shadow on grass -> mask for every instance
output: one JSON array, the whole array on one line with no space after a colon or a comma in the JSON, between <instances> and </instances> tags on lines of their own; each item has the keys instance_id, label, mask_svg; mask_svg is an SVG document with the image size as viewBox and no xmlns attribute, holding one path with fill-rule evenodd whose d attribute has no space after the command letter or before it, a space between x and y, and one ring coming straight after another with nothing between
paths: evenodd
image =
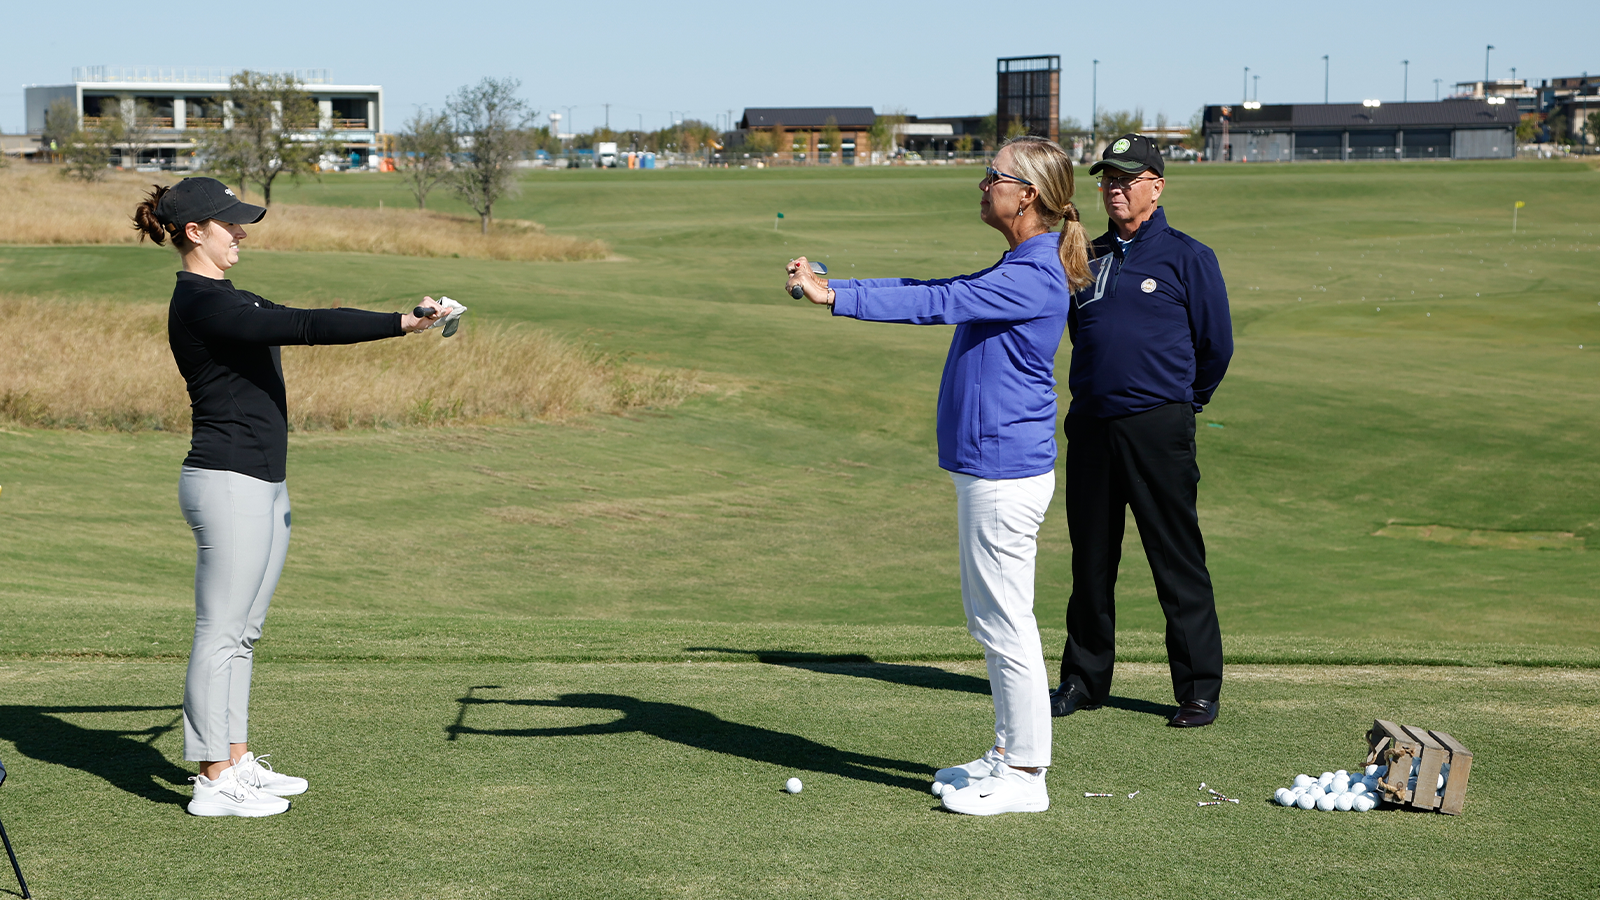
<instances>
[{"instance_id":1,"label":"shadow on grass","mask_svg":"<svg viewBox=\"0 0 1600 900\"><path fill-rule=\"evenodd\" d=\"M978 694L985 696L992 695L988 679L949 672L934 666L881 663L864 654L831 654L784 650L755 650L720 647L686 647L685 652L703 652L755 657L758 662L822 673L874 679L905 686ZM1103 704L1108 707L1167 718L1177 712L1178 706L1113 695Z\"/></svg>"},{"instance_id":2,"label":"shadow on grass","mask_svg":"<svg viewBox=\"0 0 1600 900\"><path fill-rule=\"evenodd\" d=\"M0 738L12 742L20 754L42 762L74 768L104 779L117 788L158 803L184 804L189 799L166 785L184 785L190 773L178 767L152 746L155 740L180 726L181 713L169 723L132 731L86 728L56 717L62 715L182 710L180 705L146 706L44 706L0 705Z\"/></svg>"},{"instance_id":3,"label":"shadow on grass","mask_svg":"<svg viewBox=\"0 0 1600 900\"><path fill-rule=\"evenodd\" d=\"M455 723L445 728L451 742L464 734L506 737L546 737L642 733L679 744L791 769L830 774L923 792L933 770L927 765L838 749L796 735L725 720L709 712L684 705L647 701L615 694L565 694L554 700L482 698L472 692L495 686L475 686L457 701L462 706ZM468 708L478 705L491 705L616 711L622 718L597 724L541 728L477 728L465 724Z\"/></svg>"},{"instance_id":4,"label":"shadow on grass","mask_svg":"<svg viewBox=\"0 0 1600 900\"><path fill-rule=\"evenodd\" d=\"M864 654L828 654L781 650L752 650L718 647L687 647L685 652L701 652L753 656L761 663L829 674L840 674L873 679L906 686L978 694L989 696L991 692L988 679L949 672L934 666L881 663Z\"/></svg>"}]
</instances>

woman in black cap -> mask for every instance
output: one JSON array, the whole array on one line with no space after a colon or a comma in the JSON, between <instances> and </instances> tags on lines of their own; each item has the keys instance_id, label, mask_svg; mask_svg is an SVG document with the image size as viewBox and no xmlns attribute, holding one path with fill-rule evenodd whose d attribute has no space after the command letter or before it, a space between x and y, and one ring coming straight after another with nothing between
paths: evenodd
<instances>
[{"instance_id":1,"label":"woman in black cap","mask_svg":"<svg viewBox=\"0 0 1600 900\"><path fill-rule=\"evenodd\" d=\"M184 695L185 758L201 763L188 811L200 816L267 816L288 810L287 796L307 790L307 780L279 774L247 749L248 706L253 650L284 562L290 535L290 507L286 489L287 411L279 351L280 345L347 344L399 336L429 328L445 311L429 297L422 304L436 311L428 317L347 309L291 309L235 288L225 274L237 262L245 225L261 221L267 210L243 202L219 180L197 176L169 188L156 186L134 212L135 227L159 246L169 239L183 260L169 309L168 340L192 401L192 446L180 474L179 502L198 544L195 586L196 624Z\"/></svg>"}]
</instances>

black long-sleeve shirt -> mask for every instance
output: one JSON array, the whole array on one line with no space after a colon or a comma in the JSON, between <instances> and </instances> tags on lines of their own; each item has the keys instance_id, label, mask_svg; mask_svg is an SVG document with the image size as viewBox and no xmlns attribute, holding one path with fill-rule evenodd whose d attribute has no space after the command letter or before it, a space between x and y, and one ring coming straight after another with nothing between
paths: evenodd
<instances>
[{"instance_id":1,"label":"black long-sleeve shirt","mask_svg":"<svg viewBox=\"0 0 1600 900\"><path fill-rule=\"evenodd\" d=\"M237 472L272 483L286 479L287 407L279 350L280 345L350 344L403 335L400 314L347 309L290 309L234 287L231 282L180 271L169 309L168 341L191 398L193 427L191 449L184 466Z\"/></svg>"}]
</instances>

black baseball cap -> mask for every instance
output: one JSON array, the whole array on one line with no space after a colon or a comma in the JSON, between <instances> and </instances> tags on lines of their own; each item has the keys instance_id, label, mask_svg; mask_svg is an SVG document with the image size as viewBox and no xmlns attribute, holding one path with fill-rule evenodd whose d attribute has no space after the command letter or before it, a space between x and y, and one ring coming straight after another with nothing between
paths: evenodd
<instances>
[{"instance_id":1,"label":"black baseball cap","mask_svg":"<svg viewBox=\"0 0 1600 900\"><path fill-rule=\"evenodd\" d=\"M1122 136L1110 144L1102 154L1101 160L1091 165L1090 174L1094 175L1108 167L1132 174L1149 169L1159 177L1164 177L1164 161L1154 142L1141 135L1131 133Z\"/></svg>"},{"instance_id":2,"label":"black baseball cap","mask_svg":"<svg viewBox=\"0 0 1600 900\"><path fill-rule=\"evenodd\" d=\"M206 177L190 177L182 180L163 194L158 204L156 212L158 220L182 228L191 222L203 222L214 219L231 224L252 224L261 220L267 212L265 208L242 202L227 186L217 179Z\"/></svg>"}]
</instances>

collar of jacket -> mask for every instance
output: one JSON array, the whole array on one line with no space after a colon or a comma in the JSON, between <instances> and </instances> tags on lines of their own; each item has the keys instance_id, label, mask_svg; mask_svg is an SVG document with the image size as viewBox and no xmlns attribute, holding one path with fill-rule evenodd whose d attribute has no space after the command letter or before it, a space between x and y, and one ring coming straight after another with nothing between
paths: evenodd
<instances>
[{"instance_id":1,"label":"collar of jacket","mask_svg":"<svg viewBox=\"0 0 1600 900\"><path fill-rule=\"evenodd\" d=\"M1135 233L1132 244L1138 244L1167 229L1168 227L1163 208L1158 206L1152 215ZM1115 239L1116 231L1115 224L1108 219L1108 231L1093 242L1094 258L1107 255L1121 256L1120 243Z\"/></svg>"}]
</instances>

